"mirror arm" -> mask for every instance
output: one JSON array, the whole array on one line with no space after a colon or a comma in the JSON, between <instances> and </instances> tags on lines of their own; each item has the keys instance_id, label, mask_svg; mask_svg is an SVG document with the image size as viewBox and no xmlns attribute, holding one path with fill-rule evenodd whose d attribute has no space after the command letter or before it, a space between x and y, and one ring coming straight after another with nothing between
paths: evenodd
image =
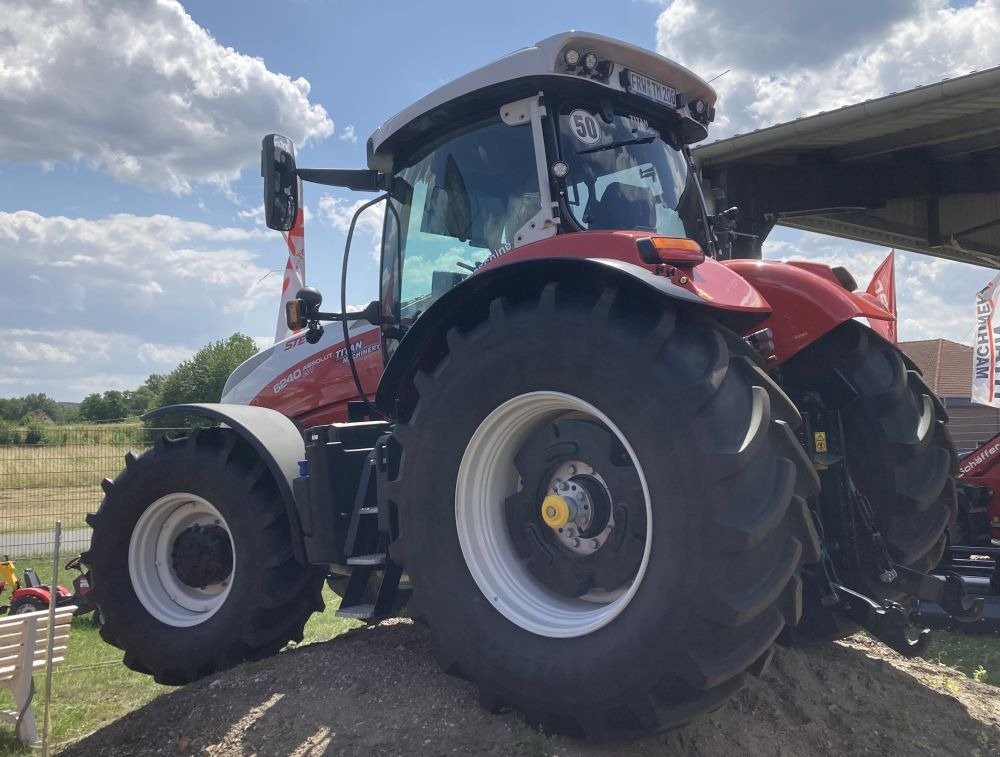
<instances>
[{"instance_id":1,"label":"mirror arm","mask_svg":"<svg viewBox=\"0 0 1000 757\"><path fill-rule=\"evenodd\" d=\"M344 187L356 191L379 191L384 188L384 175L377 171L366 169L317 169L297 168L294 173L305 181L330 186Z\"/></svg>"}]
</instances>

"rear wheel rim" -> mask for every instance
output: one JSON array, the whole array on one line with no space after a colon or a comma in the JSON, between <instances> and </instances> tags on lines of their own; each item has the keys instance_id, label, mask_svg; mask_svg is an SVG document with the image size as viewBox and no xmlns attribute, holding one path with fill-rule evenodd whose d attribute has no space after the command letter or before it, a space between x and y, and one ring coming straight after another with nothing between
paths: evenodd
<instances>
[{"instance_id":1,"label":"rear wheel rim","mask_svg":"<svg viewBox=\"0 0 1000 757\"><path fill-rule=\"evenodd\" d=\"M652 517L651 501L645 476L636 454L625 435L606 415L593 405L573 395L550 390L523 394L506 401L487 416L472 435L459 466L455 495L455 514L458 540L467 566L479 589L496 610L518 627L541 636L560 638L577 637L592 633L613 621L632 601L646 572L651 551ZM632 578L615 591L586 599L560 595L539 582L524 565L515 548L504 520L504 500L518 489L518 475L513 462L515 455L528 438L543 425L568 414L598 423L617 438L628 454L641 483L646 517L646 531L641 561Z\"/></svg>"},{"instance_id":2,"label":"rear wheel rim","mask_svg":"<svg viewBox=\"0 0 1000 757\"><path fill-rule=\"evenodd\" d=\"M227 535L233 556L236 552L231 532L222 514L207 500L196 495L178 492L161 497L148 506L140 516L132 532L128 557L130 578L137 597L142 605L157 620L174 627L188 627L200 624L216 614L225 603L231 589L236 565L232 564L227 576L203 587L191 586L182 581L173 563L172 552L177 539L194 527L221 529Z\"/></svg>"}]
</instances>

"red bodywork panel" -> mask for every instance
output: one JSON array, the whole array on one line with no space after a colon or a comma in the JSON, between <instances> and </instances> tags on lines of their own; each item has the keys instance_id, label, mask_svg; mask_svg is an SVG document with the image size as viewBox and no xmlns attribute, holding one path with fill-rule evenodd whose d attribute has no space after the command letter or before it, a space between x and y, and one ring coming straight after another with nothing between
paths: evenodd
<instances>
[{"instance_id":1,"label":"red bodywork panel","mask_svg":"<svg viewBox=\"0 0 1000 757\"><path fill-rule=\"evenodd\" d=\"M303 428L347 420L347 403L358 398L343 341L336 341L317 349L307 344L304 336L297 336L274 348L288 357L287 365L255 395L249 404L274 409L297 421ZM373 397L383 370L381 351L381 331L377 328L370 328L363 333L352 335L351 342L360 381L370 398ZM325 327L335 337L341 333L339 323Z\"/></svg>"},{"instance_id":2,"label":"red bodywork panel","mask_svg":"<svg viewBox=\"0 0 1000 757\"><path fill-rule=\"evenodd\" d=\"M744 260L726 261L723 265L741 276L763 296L771 306L773 313L759 328L770 328L773 332L775 360L769 364L775 368L839 325L858 316L862 316L883 320L892 320L894 316L879 306L871 296L847 291L840 283L829 266L817 263Z\"/></svg>"},{"instance_id":3,"label":"red bodywork panel","mask_svg":"<svg viewBox=\"0 0 1000 757\"><path fill-rule=\"evenodd\" d=\"M992 438L960 461L959 466L959 472L954 478L989 488L993 494L987 504L987 515L989 519L991 528L991 535L993 539L1000 539L1000 497L997 496L1000 491L1000 433Z\"/></svg>"},{"instance_id":4,"label":"red bodywork panel","mask_svg":"<svg viewBox=\"0 0 1000 757\"><path fill-rule=\"evenodd\" d=\"M637 240L654 236L648 232L626 231L588 231L561 235L525 245L488 259L478 270L484 270L525 260L560 258L600 258L618 260L641 266L652 273L660 275L702 299L707 306L744 313L757 313L763 316L771 310L768 301L743 279L712 259L694 265L646 263L639 256Z\"/></svg>"},{"instance_id":5,"label":"red bodywork panel","mask_svg":"<svg viewBox=\"0 0 1000 757\"><path fill-rule=\"evenodd\" d=\"M50 592L48 586L23 587L14 591L11 597L11 602L26 596L35 597L46 605L50 603ZM59 597L68 597L72 595L64 586L57 586Z\"/></svg>"},{"instance_id":6,"label":"red bodywork panel","mask_svg":"<svg viewBox=\"0 0 1000 757\"><path fill-rule=\"evenodd\" d=\"M591 231L559 235L490 256L473 274L524 261L544 259L581 258L622 261L640 267L697 297L706 307L753 316L756 329L770 327L774 333L775 357L769 364L776 367L838 325L859 315L888 320L893 316L873 302L872 298L846 291L828 266L814 263L788 263L740 260L721 263L708 259L679 263L646 263L640 256L637 241L653 235L640 231ZM330 325L318 345L307 345L304 336L293 337L271 348L266 360L240 381L234 394L226 400L273 408L305 427L347 420L347 403L357 398L338 325ZM373 397L384 368L379 328L367 327L350 336L361 383L369 397Z\"/></svg>"}]
</instances>

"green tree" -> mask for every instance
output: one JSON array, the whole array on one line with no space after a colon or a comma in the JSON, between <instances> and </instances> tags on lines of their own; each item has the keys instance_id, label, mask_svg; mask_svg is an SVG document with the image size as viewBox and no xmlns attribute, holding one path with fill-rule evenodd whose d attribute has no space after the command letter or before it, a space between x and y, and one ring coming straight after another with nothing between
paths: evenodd
<instances>
[{"instance_id":1,"label":"green tree","mask_svg":"<svg viewBox=\"0 0 1000 757\"><path fill-rule=\"evenodd\" d=\"M139 416L156 407L158 403L158 398L166 376L159 374L151 374L140 387L133 391L126 392L130 415Z\"/></svg>"},{"instance_id":2,"label":"green tree","mask_svg":"<svg viewBox=\"0 0 1000 757\"><path fill-rule=\"evenodd\" d=\"M95 422L123 419L132 415L128 397L130 393L117 390L109 390L101 394L93 393L84 398L79 407L79 417L84 420Z\"/></svg>"},{"instance_id":3,"label":"green tree","mask_svg":"<svg viewBox=\"0 0 1000 757\"><path fill-rule=\"evenodd\" d=\"M162 380L158 404L165 405L199 402L219 402L227 378L237 366L257 352L253 338L237 332L225 340L211 343L200 350L190 359L183 362Z\"/></svg>"},{"instance_id":4,"label":"green tree","mask_svg":"<svg viewBox=\"0 0 1000 757\"><path fill-rule=\"evenodd\" d=\"M7 398L0 398L0 420L8 421L14 424L21 424L27 417L35 417L37 413L42 412L54 421L61 421L64 415L63 408L54 400L43 393L32 393L23 397Z\"/></svg>"}]
</instances>

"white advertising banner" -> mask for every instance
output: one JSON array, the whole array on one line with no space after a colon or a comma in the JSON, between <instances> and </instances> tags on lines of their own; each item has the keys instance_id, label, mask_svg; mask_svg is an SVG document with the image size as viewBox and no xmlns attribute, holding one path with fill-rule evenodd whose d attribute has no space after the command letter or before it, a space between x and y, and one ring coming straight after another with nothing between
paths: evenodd
<instances>
[{"instance_id":1,"label":"white advertising banner","mask_svg":"<svg viewBox=\"0 0 1000 757\"><path fill-rule=\"evenodd\" d=\"M975 303L976 317L975 336L973 355L972 402L1000 408L1000 366L998 360L997 342L1000 337L1000 319L997 312L1000 301L1000 273L988 285L977 293Z\"/></svg>"}]
</instances>

